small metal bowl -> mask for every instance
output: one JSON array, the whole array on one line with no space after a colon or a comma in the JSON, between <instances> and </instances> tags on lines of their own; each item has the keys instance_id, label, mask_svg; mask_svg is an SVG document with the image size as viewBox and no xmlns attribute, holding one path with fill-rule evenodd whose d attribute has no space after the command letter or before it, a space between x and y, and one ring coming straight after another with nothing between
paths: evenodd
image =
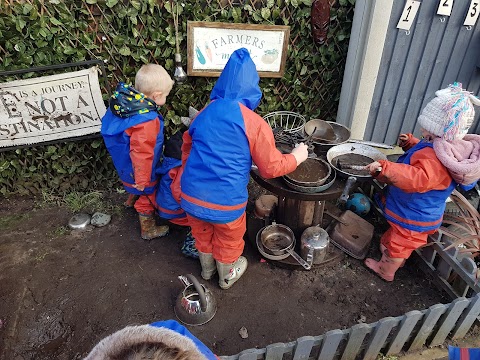
<instances>
[{"instance_id":1,"label":"small metal bowl","mask_svg":"<svg viewBox=\"0 0 480 360\"><path fill-rule=\"evenodd\" d=\"M84 229L90 224L91 220L91 218L89 214L81 213L75 215L70 219L68 224L71 229Z\"/></svg>"}]
</instances>

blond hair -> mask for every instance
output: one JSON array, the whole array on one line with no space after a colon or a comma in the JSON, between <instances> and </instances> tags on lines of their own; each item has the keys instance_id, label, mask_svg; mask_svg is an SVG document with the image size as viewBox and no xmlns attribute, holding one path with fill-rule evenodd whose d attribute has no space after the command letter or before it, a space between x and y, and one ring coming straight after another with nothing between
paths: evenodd
<instances>
[{"instance_id":1,"label":"blond hair","mask_svg":"<svg viewBox=\"0 0 480 360\"><path fill-rule=\"evenodd\" d=\"M135 89L143 93L148 96L152 95L154 92L158 91L164 93L168 92L172 89L174 82L169 75L165 69L161 66L157 64L145 64L140 68L135 77Z\"/></svg>"},{"instance_id":2,"label":"blond hair","mask_svg":"<svg viewBox=\"0 0 480 360\"><path fill-rule=\"evenodd\" d=\"M195 359L195 354L188 350L184 350L177 348L168 346L164 344L154 343L146 343L142 344L138 344L127 349L126 349L110 359L115 360L143 360L147 359L152 360L184 360Z\"/></svg>"}]
</instances>

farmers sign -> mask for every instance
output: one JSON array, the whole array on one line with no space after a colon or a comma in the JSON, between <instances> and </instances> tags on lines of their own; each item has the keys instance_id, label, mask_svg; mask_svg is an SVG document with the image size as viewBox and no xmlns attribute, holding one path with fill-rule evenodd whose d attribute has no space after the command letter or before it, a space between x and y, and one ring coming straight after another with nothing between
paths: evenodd
<instances>
[{"instance_id":1,"label":"farmers sign","mask_svg":"<svg viewBox=\"0 0 480 360\"><path fill-rule=\"evenodd\" d=\"M80 71L16 81L0 83L0 148L37 143L80 136L100 132L101 118L106 112L98 82L97 67Z\"/></svg>"},{"instance_id":2,"label":"farmers sign","mask_svg":"<svg viewBox=\"0 0 480 360\"><path fill-rule=\"evenodd\" d=\"M187 26L187 45L188 60L187 69L188 75L199 76L217 76L221 73L231 54L236 50L243 47L248 50L260 76L267 77L282 77L285 70L285 63L289 37L289 26L283 26L242 24L235 24L208 22L196 22L188 21Z\"/></svg>"}]
</instances>

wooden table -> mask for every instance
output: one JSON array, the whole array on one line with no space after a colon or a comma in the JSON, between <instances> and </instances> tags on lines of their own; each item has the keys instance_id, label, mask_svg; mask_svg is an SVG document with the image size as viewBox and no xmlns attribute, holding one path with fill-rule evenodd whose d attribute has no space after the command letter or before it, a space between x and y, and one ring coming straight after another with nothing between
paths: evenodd
<instances>
[{"instance_id":1,"label":"wooden table","mask_svg":"<svg viewBox=\"0 0 480 360\"><path fill-rule=\"evenodd\" d=\"M331 187L324 191L316 193L303 193L293 190L287 186L281 177L277 178L269 179L262 178L256 169L250 172L252 178L261 186L267 190L278 196L278 205L276 217L276 221L291 228L297 238L299 238L304 230L308 227L322 224L326 200L335 200L339 198L345 185L345 180L337 178Z\"/></svg>"}]
</instances>

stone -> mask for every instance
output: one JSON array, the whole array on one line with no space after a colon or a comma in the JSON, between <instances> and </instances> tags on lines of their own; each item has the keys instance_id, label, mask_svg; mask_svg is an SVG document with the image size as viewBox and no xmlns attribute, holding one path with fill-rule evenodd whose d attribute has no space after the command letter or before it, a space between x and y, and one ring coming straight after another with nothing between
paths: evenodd
<instances>
[{"instance_id":1,"label":"stone","mask_svg":"<svg viewBox=\"0 0 480 360\"><path fill-rule=\"evenodd\" d=\"M93 214L91 220L91 224L97 227L102 227L108 224L111 220L111 215L106 214L98 212L97 212Z\"/></svg>"}]
</instances>

